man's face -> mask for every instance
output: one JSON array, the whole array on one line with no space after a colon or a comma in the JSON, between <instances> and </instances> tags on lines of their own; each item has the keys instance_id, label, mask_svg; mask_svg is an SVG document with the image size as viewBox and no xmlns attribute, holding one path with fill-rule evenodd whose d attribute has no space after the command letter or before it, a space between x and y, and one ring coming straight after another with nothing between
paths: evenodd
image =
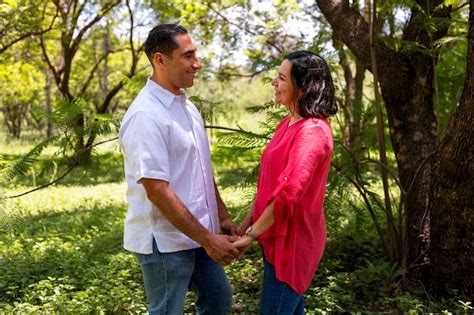
<instances>
[{"instance_id":1,"label":"man's face","mask_svg":"<svg viewBox=\"0 0 474 315\"><path fill-rule=\"evenodd\" d=\"M202 66L196 54L196 48L190 36L185 34L175 36L175 40L179 47L172 52L171 58L163 54L163 62L162 66L165 71L165 75L173 90L177 91L181 88L187 88L193 85L195 76L197 72Z\"/></svg>"}]
</instances>

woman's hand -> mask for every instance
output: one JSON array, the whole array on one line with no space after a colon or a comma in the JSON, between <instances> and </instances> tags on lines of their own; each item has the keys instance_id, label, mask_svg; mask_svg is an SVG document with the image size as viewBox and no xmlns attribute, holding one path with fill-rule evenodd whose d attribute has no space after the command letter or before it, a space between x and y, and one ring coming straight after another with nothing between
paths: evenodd
<instances>
[{"instance_id":1,"label":"woman's hand","mask_svg":"<svg viewBox=\"0 0 474 315\"><path fill-rule=\"evenodd\" d=\"M245 235L233 243L234 247L235 247L239 250L239 254L240 253L238 258L242 257L242 256L251 246L253 239L249 236Z\"/></svg>"}]
</instances>

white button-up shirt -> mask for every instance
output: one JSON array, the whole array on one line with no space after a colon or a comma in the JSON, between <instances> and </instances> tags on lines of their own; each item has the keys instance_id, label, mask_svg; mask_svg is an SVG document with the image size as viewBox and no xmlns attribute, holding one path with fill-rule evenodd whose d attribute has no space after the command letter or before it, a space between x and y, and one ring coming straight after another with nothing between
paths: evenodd
<instances>
[{"instance_id":1,"label":"white button-up shirt","mask_svg":"<svg viewBox=\"0 0 474 315\"><path fill-rule=\"evenodd\" d=\"M213 233L219 232L217 207L210 156L209 144L202 119L197 109L187 98L185 94L175 95L149 79L146 84L128 109L122 121L119 133L119 142L123 152L126 181L128 185L127 194L128 210L124 226L124 248L130 251L143 254L152 254L153 236L160 252L172 252L200 247L200 245L189 238L170 223L161 212L147 197L144 187L138 182L143 178L157 179L169 182L169 187L179 198L198 221Z\"/></svg>"}]
</instances>

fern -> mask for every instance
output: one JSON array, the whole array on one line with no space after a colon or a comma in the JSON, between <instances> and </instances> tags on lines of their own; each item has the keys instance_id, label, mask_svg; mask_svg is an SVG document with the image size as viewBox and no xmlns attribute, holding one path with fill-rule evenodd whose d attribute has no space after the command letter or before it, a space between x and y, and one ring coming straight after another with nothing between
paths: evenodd
<instances>
[{"instance_id":1,"label":"fern","mask_svg":"<svg viewBox=\"0 0 474 315\"><path fill-rule=\"evenodd\" d=\"M10 163L5 167L1 170L3 176L2 176L5 180L9 181L13 179L18 176L25 175L27 171L31 168L32 164L37 161L37 159L41 154L46 147L57 139L53 137L45 140L37 145L31 150L15 162Z\"/></svg>"},{"instance_id":2,"label":"fern","mask_svg":"<svg viewBox=\"0 0 474 315\"><path fill-rule=\"evenodd\" d=\"M193 102L199 111L204 121L210 123L214 123L215 117L220 113L219 106L222 104L219 102L214 102L207 100L204 99L198 96L192 96L189 98L191 102Z\"/></svg>"},{"instance_id":3,"label":"fern","mask_svg":"<svg viewBox=\"0 0 474 315\"><path fill-rule=\"evenodd\" d=\"M239 132L223 132L217 134L219 146L232 149L235 153L250 151L254 152L254 164L249 171L245 179L238 187L245 189L249 189L254 191L258 176L260 164L259 164L261 153L271 138L275 130L276 125L287 115L287 112L272 101L262 105L252 106L245 109L250 113L257 113L266 112L266 120L260 123L260 131L259 133L242 130Z\"/></svg>"},{"instance_id":4,"label":"fern","mask_svg":"<svg viewBox=\"0 0 474 315\"><path fill-rule=\"evenodd\" d=\"M87 113L87 105L83 100L79 99L72 101L65 99L61 99L55 104L53 113L50 117L51 121L54 123L55 127L63 131L64 132L74 128L78 117Z\"/></svg>"},{"instance_id":5,"label":"fern","mask_svg":"<svg viewBox=\"0 0 474 315\"><path fill-rule=\"evenodd\" d=\"M21 222L21 218L20 215L12 211L9 211L6 205L6 197L2 194L0 194L0 233L6 233L11 231Z\"/></svg>"},{"instance_id":6,"label":"fern","mask_svg":"<svg viewBox=\"0 0 474 315\"><path fill-rule=\"evenodd\" d=\"M274 109L279 107L281 106L273 101L269 101L263 105L260 105L250 106L246 108L247 112L252 113L258 113Z\"/></svg>"},{"instance_id":7,"label":"fern","mask_svg":"<svg viewBox=\"0 0 474 315\"><path fill-rule=\"evenodd\" d=\"M218 133L218 143L228 145L231 147L239 148L243 148L254 149L263 147L268 142L268 138L262 135L257 134L253 133L232 133Z\"/></svg>"},{"instance_id":8,"label":"fern","mask_svg":"<svg viewBox=\"0 0 474 315\"><path fill-rule=\"evenodd\" d=\"M257 163L251 170L243 183L242 187L252 187L256 185L258 178L259 171L260 167L260 163Z\"/></svg>"},{"instance_id":9,"label":"fern","mask_svg":"<svg viewBox=\"0 0 474 315\"><path fill-rule=\"evenodd\" d=\"M84 128L84 133L87 135L105 135L109 134L113 132L118 132L119 127L120 123L120 119L119 118L109 114L95 114L93 121L89 125Z\"/></svg>"}]
</instances>

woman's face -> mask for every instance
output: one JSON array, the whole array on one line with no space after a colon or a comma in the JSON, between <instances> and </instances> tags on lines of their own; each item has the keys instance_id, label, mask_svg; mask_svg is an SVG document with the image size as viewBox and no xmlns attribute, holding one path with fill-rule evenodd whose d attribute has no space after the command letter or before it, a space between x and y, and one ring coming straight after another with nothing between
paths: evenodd
<instances>
[{"instance_id":1,"label":"woman's face","mask_svg":"<svg viewBox=\"0 0 474 315\"><path fill-rule=\"evenodd\" d=\"M276 78L272 82L273 87L274 85L275 102L280 103L284 105L290 109L290 111L293 111L295 98L295 89L292 82L291 77L291 69L292 65L289 61L285 59L280 66Z\"/></svg>"}]
</instances>

